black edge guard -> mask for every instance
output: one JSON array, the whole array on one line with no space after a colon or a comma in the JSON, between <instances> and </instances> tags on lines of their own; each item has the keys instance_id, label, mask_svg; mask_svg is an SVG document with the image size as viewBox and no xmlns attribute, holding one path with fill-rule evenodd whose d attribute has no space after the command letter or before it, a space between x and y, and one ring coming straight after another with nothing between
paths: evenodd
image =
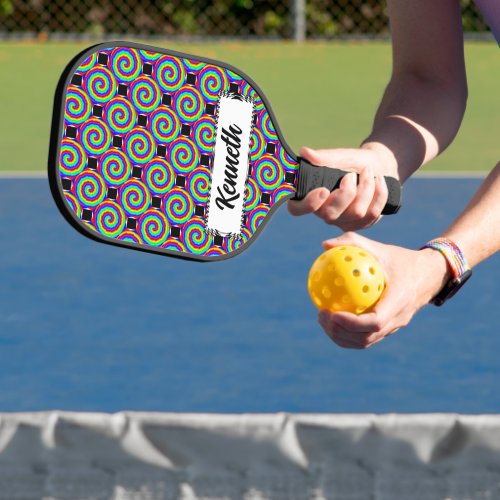
<instances>
[{"instance_id":1,"label":"black edge guard","mask_svg":"<svg viewBox=\"0 0 500 500\"><path fill-rule=\"evenodd\" d=\"M314 166L306 160L299 157L298 159L300 163L298 174L297 187L297 192L293 200L302 200L311 190L321 187L326 187L330 192L338 188L342 179L348 172L339 169L322 166ZM384 176L388 190L388 197L387 202L381 213L385 215L396 214L401 206L402 190L400 183L396 178ZM356 179L359 181L359 174Z\"/></svg>"}]
</instances>

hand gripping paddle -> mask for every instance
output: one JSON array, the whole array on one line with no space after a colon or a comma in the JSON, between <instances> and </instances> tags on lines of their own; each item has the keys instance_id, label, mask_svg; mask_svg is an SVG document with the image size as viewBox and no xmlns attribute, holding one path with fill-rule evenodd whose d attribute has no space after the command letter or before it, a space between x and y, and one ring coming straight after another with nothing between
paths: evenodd
<instances>
[{"instance_id":1,"label":"hand gripping paddle","mask_svg":"<svg viewBox=\"0 0 500 500\"><path fill-rule=\"evenodd\" d=\"M276 208L289 199L302 199L309 191L322 186L334 190L346 172L332 168L314 166L293 153L282 137L267 99L253 80L237 69L225 63L134 43L116 42L96 45L85 50L72 60L61 77L56 91L49 158L49 177L52 193L61 212L72 225L85 235L99 241L167 255L205 261L228 258L246 249L259 233ZM395 213L400 205L401 189L397 179L385 177L390 194L383 214Z\"/></svg>"}]
</instances>

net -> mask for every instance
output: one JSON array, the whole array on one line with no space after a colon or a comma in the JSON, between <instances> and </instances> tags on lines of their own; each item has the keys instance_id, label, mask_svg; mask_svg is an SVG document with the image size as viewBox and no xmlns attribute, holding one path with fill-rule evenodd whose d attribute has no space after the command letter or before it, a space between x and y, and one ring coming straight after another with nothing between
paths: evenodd
<instances>
[{"instance_id":1,"label":"net","mask_svg":"<svg viewBox=\"0 0 500 500\"><path fill-rule=\"evenodd\" d=\"M110 414L44 412L0 414L0 500L85 500L243 499L248 500L278 499L407 500L483 500L500 498L500 415L417 414L413 415L331 414L205 414L125 413Z\"/></svg>"}]
</instances>

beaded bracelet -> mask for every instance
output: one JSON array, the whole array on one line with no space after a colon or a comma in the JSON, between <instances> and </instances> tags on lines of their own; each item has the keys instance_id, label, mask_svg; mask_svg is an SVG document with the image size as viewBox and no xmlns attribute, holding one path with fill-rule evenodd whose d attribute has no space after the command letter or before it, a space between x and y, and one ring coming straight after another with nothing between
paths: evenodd
<instances>
[{"instance_id":1,"label":"beaded bracelet","mask_svg":"<svg viewBox=\"0 0 500 500\"><path fill-rule=\"evenodd\" d=\"M436 305L440 306L448 299L452 297L463 285L470 277L472 273L471 269L459 247L451 240L447 238L436 238L425 244L421 249L428 248L438 251L444 256L451 270L453 277L444 287L440 292L431 302Z\"/></svg>"}]
</instances>

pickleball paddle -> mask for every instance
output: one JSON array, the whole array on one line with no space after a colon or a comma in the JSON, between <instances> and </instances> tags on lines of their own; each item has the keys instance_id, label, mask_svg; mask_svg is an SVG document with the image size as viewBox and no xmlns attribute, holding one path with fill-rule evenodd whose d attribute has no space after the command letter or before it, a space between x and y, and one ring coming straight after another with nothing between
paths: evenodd
<instances>
[{"instance_id":1,"label":"pickleball paddle","mask_svg":"<svg viewBox=\"0 0 500 500\"><path fill-rule=\"evenodd\" d=\"M314 166L294 154L283 139L268 101L254 81L242 72L226 63L135 43L112 42L95 45L78 54L68 65L60 78L55 97L49 157L49 181L54 198L62 214L76 229L93 239L130 248L204 261L224 259L240 253L256 238L277 207L289 199L302 199L311 190L323 186L331 190L337 187L346 172L332 168ZM395 213L400 207L401 187L397 179L386 177L389 195L383 214Z\"/></svg>"}]
</instances>

